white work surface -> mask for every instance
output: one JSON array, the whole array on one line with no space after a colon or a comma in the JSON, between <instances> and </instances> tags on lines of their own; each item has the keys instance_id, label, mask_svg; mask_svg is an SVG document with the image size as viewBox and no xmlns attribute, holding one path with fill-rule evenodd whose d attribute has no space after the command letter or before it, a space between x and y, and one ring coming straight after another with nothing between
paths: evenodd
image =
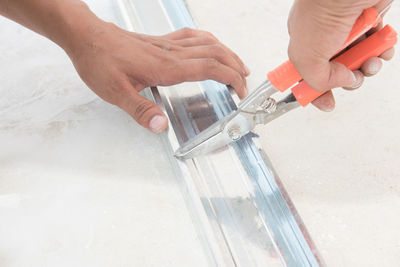
<instances>
[{"instance_id":1,"label":"white work surface","mask_svg":"<svg viewBox=\"0 0 400 267\"><path fill-rule=\"evenodd\" d=\"M45 39L5 19L0 19L0 266L206 266L206 262L189 215L159 138L136 125L129 117L117 108L101 101L81 81L63 51ZM398 55L377 77L367 79L366 86L355 92L337 91L337 110L331 113L322 113L312 107L294 112L267 126L258 128L263 145L284 183L328 266L398 266L400 259L400 185L399 135L400 64ZM253 71L248 83L252 89L265 78L265 72L287 59L286 47L289 40L286 31L286 19L291 1L188 0L189 7L200 27L208 29L237 52ZM396 3L388 15L388 21L399 30L400 6ZM99 15L112 14L106 0L93 2Z\"/></svg>"},{"instance_id":2,"label":"white work surface","mask_svg":"<svg viewBox=\"0 0 400 267\"><path fill-rule=\"evenodd\" d=\"M400 69L399 52L390 63L385 63L382 72L375 77L366 79L365 85L357 91L350 92L339 89L335 90L337 109L330 113L323 113L312 107L295 111L264 127L257 128L263 147L277 171L311 235L328 266L400 266L400 118ZM286 26L288 15L292 1L272 0L257 0L244 2L240 0L188 0L189 7L199 26L214 33L218 38L239 54L252 73L248 80L249 89L254 88L266 78L266 72L287 59L287 46L289 39ZM400 4L396 0L385 21L400 31Z\"/></svg>"},{"instance_id":3,"label":"white work surface","mask_svg":"<svg viewBox=\"0 0 400 267\"><path fill-rule=\"evenodd\" d=\"M126 114L117 108L102 101L81 82L68 58L62 50L47 40L1 17L0 20L0 266L14 267L65 266L206 266L207 262L168 159L159 138L140 127ZM97 14L112 20L112 6L103 5L114 1L93 1Z\"/></svg>"}]
</instances>

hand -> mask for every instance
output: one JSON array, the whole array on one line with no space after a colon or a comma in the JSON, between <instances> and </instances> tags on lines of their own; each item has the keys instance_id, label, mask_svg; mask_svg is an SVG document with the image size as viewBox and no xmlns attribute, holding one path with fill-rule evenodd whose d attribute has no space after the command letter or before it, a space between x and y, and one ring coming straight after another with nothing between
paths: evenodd
<instances>
[{"instance_id":1,"label":"hand","mask_svg":"<svg viewBox=\"0 0 400 267\"><path fill-rule=\"evenodd\" d=\"M79 0L22 0L16 1L0 0L0 14L18 22L47 37L56 43L66 51L83 81L98 95L104 100L120 107L133 117L138 123L156 133L162 132L167 126L167 119L160 109L152 102L141 96L138 92L149 86L166 86L188 81L197 81L211 79L234 87L240 97L244 97L247 92L245 76L250 73L238 56L207 32L189 29L184 29L159 37L138 34L126 31L110 23L106 23L95 16L89 9L86 4Z\"/></svg>"},{"instance_id":2,"label":"hand","mask_svg":"<svg viewBox=\"0 0 400 267\"><path fill-rule=\"evenodd\" d=\"M363 1L359 0L296 0L292 8L289 18L288 25L290 37L289 51L289 57L291 61L295 66L306 82L310 84L314 89L327 92L312 103L321 110L330 111L336 107L331 88L342 87L349 90L358 88L363 84L364 76L371 76L376 74L382 67L382 63L381 59L390 60L394 54L394 47L388 50L378 57L371 58L366 61L359 70L351 71L341 64L329 61L340 49L347 38L356 20L361 14L364 9L375 6L378 11L382 10L392 1L388 0L367 0ZM380 29L383 25L379 25L377 28L373 29L363 36L360 40Z\"/></svg>"},{"instance_id":3,"label":"hand","mask_svg":"<svg viewBox=\"0 0 400 267\"><path fill-rule=\"evenodd\" d=\"M73 42L72 49L66 49L76 69L85 83L99 96L107 102L117 105L133 117L138 123L156 133L162 132L167 126L167 119L161 110L152 102L141 96L138 92L149 86L167 86L187 81L197 81L211 79L234 87L240 97L244 97L247 91L245 77L249 74L247 69L237 55L236 55L208 32L189 29L184 29L159 37L133 33L123 30L112 24L101 22L84 35L83 42L81 38Z\"/></svg>"}]
</instances>

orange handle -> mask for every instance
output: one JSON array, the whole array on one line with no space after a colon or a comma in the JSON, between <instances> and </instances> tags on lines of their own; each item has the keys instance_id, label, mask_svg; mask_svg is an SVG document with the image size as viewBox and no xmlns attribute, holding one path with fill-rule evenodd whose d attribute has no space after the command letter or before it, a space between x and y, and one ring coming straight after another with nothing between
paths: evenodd
<instances>
[{"instance_id":1,"label":"orange handle","mask_svg":"<svg viewBox=\"0 0 400 267\"><path fill-rule=\"evenodd\" d=\"M293 85L302 80L301 76L293 65L290 61L286 61L286 62L279 66L275 69L267 74L268 79L275 88L282 92L293 86ZM356 21L348 38L341 49L337 53L341 52L362 35L372 28L376 26L381 20L378 11L372 7L365 10Z\"/></svg>"},{"instance_id":2,"label":"orange handle","mask_svg":"<svg viewBox=\"0 0 400 267\"><path fill-rule=\"evenodd\" d=\"M374 27L376 27L382 20L382 19L379 15L378 11L373 7L367 9L365 9L355 23L350 34L343 47L342 50L347 47L355 41L365 33Z\"/></svg>"},{"instance_id":3,"label":"orange handle","mask_svg":"<svg viewBox=\"0 0 400 267\"><path fill-rule=\"evenodd\" d=\"M369 58L378 56L387 50L395 45L397 41L397 33L391 26L387 25L384 28L370 36L358 44L336 58L332 61L338 62L344 65L348 68L352 70L356 70L360 68L363 63ZM299 82L299 84L292 88L292 93L296 98L299 103L303 106L305 106L320 96L325 93L312 89L305 81Z\"/></svg>"}]
</instances>

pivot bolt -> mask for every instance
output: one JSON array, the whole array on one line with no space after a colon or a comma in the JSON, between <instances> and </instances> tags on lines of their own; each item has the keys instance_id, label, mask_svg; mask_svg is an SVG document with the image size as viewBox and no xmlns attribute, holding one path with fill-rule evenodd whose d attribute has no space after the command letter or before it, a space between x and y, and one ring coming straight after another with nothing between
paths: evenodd
<instances>
[{"instance_id":1,"label":"pivot bolt","mask_svg":"<svg viewBox=\"0 0 400 267\"><path fill-rule=\"evenodd\" d=\"M262 103L261 105L260 105L262 109L266 111L267 113L271 113L275 112L277 108L277 104L275 99L271 98L266 98Z\"/></svg>"},{"instance_id":2,"label":"pivot bolt","mask_svg":"<svg viewBox=\"0 0 400 267\"><path fill-rule=\"evenodd\" d=\"M236 141L240 139L241 138L241 134L240 127L238 125L234 125L230 127L228 131L228 136L234 141Z\"/></svg>"}]
</instances>

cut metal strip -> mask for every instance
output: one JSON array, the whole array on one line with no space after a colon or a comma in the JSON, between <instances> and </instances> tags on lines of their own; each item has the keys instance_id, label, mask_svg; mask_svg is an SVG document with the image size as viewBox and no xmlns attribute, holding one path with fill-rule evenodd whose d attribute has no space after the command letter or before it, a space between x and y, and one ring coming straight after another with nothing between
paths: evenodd
<instances>
[{"instance_id":1,"label":"cut metal strip","mask_svg":"<svg viewBox=\"0 0 400 267\"><path fill-rule=\"evenodd\" d=\"M170 127L162 137L171 157L171 163L181 184L189 209L202 241L211 266L322 266L321 261L307 233L287 195L280 185L279 179L267 160L266 162L253 141L254 134L250 133L233 144L207 155L184 161L180 161L173 157L173 152L182 144L237 108L226 86L212 81L194 83L187 83L166 88L158 87L147 91L147 96L156 102L168 116ZM183 1L179 0L120 0L122 13L130 30L140 31L149 34L162 34L185 27L196 27Z\"/></svg>"}]
</instances>

